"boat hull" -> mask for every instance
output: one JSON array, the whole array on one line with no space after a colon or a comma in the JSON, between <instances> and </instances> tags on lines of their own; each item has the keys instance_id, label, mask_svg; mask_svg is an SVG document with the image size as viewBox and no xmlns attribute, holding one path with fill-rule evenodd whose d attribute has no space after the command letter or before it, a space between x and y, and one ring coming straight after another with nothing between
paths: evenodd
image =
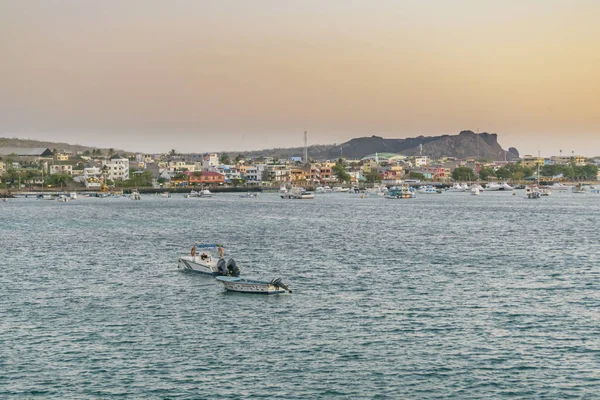
<instances>
[{"instance_id":1,"label":"boat hull","mask_svg":"<svg viewBox=\"0 0 600 400\"><path fill-rule=\"evenodd\" d=\"M269 282L257 281L239 278L225 277L218 276L216 279L222 283L227 291L232 292L244 293L261 294L269 295L291 293L290 289L273 284Z\"/></svg>"},{"instance_id":2,"label":"boat hull","mask_svg":"<svg viewBox=\"0 0 600 400\"><path fill-rule=\"evenodd\" d=\"M200 261L198 257L181 257L178 261L178 268L185 271L195 272L207 275L215 276L218 275L218 270L216 264L210 262L204 263Z\"/></svg>"}]
</instances>

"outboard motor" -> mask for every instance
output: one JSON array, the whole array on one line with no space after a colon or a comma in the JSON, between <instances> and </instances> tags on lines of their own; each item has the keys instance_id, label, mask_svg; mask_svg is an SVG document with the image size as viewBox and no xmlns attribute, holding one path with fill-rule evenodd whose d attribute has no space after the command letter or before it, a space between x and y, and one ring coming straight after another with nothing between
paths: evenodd
<instances>
[{"instance_id":1,"label":"outboard motor","mask_svg":"<svg viewBox=\"0 0 600 400\"><path fill-rule=\"evenodd\" d=\"M234 259L229 259L229 260L227 263L227 268L230 276L239 277L240 273L240 270L236 263Z\"/></svg>"},{"instance_id":2,"label":"outboard motor","mask_svg":"<svg viewBox=\"0 0 600 400\"><path fill-rule=\"evenodd\" d=\"M284 283L283 282L281 278L274 278L270 283L275 286L279 287L290 292L291 294L291 291L289 287Z\"/></svg>"},{"instance_id":3,"label":"outboard motor","mask_svg":"<svg viewBox=\"0 0 600 400\"><path fill-rule=\"evenodd\" d=\"M229 272L224 259L219 259L218 264L217 262L217 267L220 275L225 276L227 276Z\"/></svg>"}]
</instances>

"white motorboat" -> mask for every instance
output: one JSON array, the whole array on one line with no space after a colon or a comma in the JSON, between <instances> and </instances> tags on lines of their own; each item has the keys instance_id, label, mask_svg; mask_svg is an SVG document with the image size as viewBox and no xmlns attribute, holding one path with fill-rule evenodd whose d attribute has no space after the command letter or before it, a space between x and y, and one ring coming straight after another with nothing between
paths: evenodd
<instances>
[{"instance_id":1,"label":"white motorboat","mask_svg":"<svg viewBox=\"0 0 600 400\"><path fill-rule=\"evenodd\" d=\"M385 196L385 194L387 194L389 190L388 189L385 185L379 185L381 186L376 186L372 188L366 189L366 193L370 195L372 194L374 195L381 196Z\"/></svg>"},{"instance_id":2,"label":"white motorboat","mask_svg":"<svg viewBox=\"0 0 600 400\"><path fill-rule=\"evenodd\" d=\"M285 194L289 192L288 191L285 185L281 185L279 189L279 193L281 194Z\"/></svg>"},{"instance_id":3,"label":"white motorboat","mask_svg":"<svg viewBox=\"0 0 600 400\"><path fill-rule=\"evenodd\" d=\"M441 194L443 190L432 187L434 186L429 185L428 186L422 187L417 191L421 194Z\"/></svg>"},{"instance_id":4,"label":"white motorboat","mask_svg":"<svg viewBox=\"0 0 600 400\"><path fill-rule=\"evenodd\" d=\"M294 190L292 190L287 193L282 194L279 196L283 199L314 199L315 195L314 196L314 192L306 191Z\"/></svg>"},{"instance_id":5,"label":"white motorboat","mask_svg":"<svg viewBox=\"0 0 600 400\"><path fill-rule=\"evenodd\" d=\"M69 196L70 200L77 200L78 198L77 194L76 192L73 192L69 193Z\"/></svg>"},{"instance_id":6,"label":"white motorboat","mask_svg":"<svg viewBox=\"0 0 600 400\"><path fill-rule=\"evenodd\" d=\"M458 183L454 183L453 186L448 189L448 191L453 192L464 192L468 190L469 188L467 184L466 183L462 184Z\"/></svg>"},{"instance_id":7,"label":"white motorboat","mask_svg":"<svg viewBox=\"0 0 600 400\"><path fill-rule=\"evenodd\" d=\"M348 190L348 193L353 194L358 194L360 193L360 189L359 187L355 185L356 186L351 186L353 187Z\"/></svg>"},{"instance_id":8,"label":"white motorboat","mask_svg":"<svg viewBox=\"0 0 600 400\"><path fill-rule=\"evenodd\" d=\"M503 182L501 185L501 190L511 191L514 190L514 187L510 185L506 182Z\"/></svg>"},{"instance_id":9,"label":"white motorboat","mask_svg":"<svg viewBox=\"0 0 600 400\"><path fill-rule=\"evenodd\" d=\"M69 201L69 196L62 194L60 195L56 198L58 201L65 202Z\"/></svg>"},{"instance_id":10,"label":"white motorboat","mask_svg":"<svg viewBox=\"0 0 600 400\"><path fill-rule=\"evenodd\" d=\"M470 191L471 195L479 195L483 192L477 187L472 187Z\"/></svg>"},{"instance_id":11,"label":"white motorboat","mask_svg":"<svg viewBox=\"0 0 600 400\"><path fill-rule=\"evenodd\" d=\"M217 276L216 279L222 283L227 291L244 293L267 294L279 294L292 293L292 291L287 284L282 282L281 278L277 278L270 281L269 282L228 276Z\"/></svg>"},{"instance_id":12,"label":"white motorboat","mask_svg":"<svg viewBox=\"0 0 600 400\"><path fill-rule=\"evenodd\" d=\"M502 186L494 182L489 182L484 189L484 191L497 191L503 188L502 187Z\"/></svg>"},{"instance_id":13,"label":"white motorboat","mask_svg":"<svg viewBox=\"0 0 600 400\"><path fill-rule=\"evenodd\" d=\"M315 193L319 193L320 194L325 193L325 191L324 187L320 186L315 188Z\"/></svg>"},{"instance_id":14,"label":"white motorboat","mask_svg":"<svg viewBox=\"0 0 600 400\"><path fill-rule=\"evenodd\" d=\"M141 200L141 196L137 190L133 190L129 197L130 197L131 200Z\"/></svg>"},{"instance_id":15,"label":"white motorboat","mask_svg":"<svg viewBox=\"0 0 600 400\"><path fill-rule=\"evenodd\" d=\"M572 192L578 194L584 194L586 193L586 189L581 183L577 185L572 187Z\"/></svg>"},{"instance_id":16,"label":"white motorboat","mask_svg":"<svg viewBox=\"0 0 600 400\"><path fill-rule=\"evenodd\" d=\"M258 192L248 192L248 193L241 195L240 194L240 198L257 198L258 196Z\"/></svg>"},{"instance_id":17,"label":"white motorboat","mask_svg":"<svg viewBox=\"0 0 600 400\"><path fill-rule=\"evenodd\" d=\"M554 191L567 191L569 188L569 186L565 185L560 182L554 182L553 184L549 186L550 189Z\"/></svg>"},{"instance_id":18,"label":"white motorboat","mask_svg":"<svg viewBox=\"0 0 600 400\"><path fill-rule=\"evenodd\" d=\"M164 192L160 194L160 197L165 198L171 198L171 194L168 192Z\"/></svg>"},{"instance_id":19,"label":"white motorboat","mask_svg":"<svg viewBox=\"0 0 600 400\"><path fill-rule=\"evenodd\" d=\"M198 197L212 197L213 195L214 194L207 189L203 189L198 193Z\"/></svg>"},{"instance_id":20,"label":"white motorboat","mask_svg":"<svg viewBox=\"0 0 600 400\"><path fill-rule=\"evenodd\" d=\"M216 244L198 244L193 246L189 256L181 256L178 260L178 268L185 271L196 272L213 276L224 275L239 276L240 271L234 259L229 259L226 263L224 256L223 246ZM218 251L218 254L213 254L214 251Z\"/></svg>"}]
</instances>

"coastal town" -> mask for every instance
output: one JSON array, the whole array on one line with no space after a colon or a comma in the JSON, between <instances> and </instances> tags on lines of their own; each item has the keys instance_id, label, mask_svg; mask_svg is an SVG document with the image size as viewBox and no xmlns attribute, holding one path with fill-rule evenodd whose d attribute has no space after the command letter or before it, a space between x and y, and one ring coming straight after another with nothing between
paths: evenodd
<instances>
[{"instance_id":1,"label":"coastal town","mask_svg":"<svg viewBox=\"0 0 600 400\"><path fill-rule=\"evenodd\" d=\"M312 160L307 154L281 159L263 156L248 158L241 154L217 153L196 153L180 154L173 150L166 154L116 153L111 149L104 151L97 149L74 153L58 149L40 148L0 148L0 188L6 190L67 187L89 190L106 190L112 188L181 188L198 186L218 188L239 187L250 189L277 187L284 185L295 187L318 187L324 185L369 186L379 184L389 186L401 185L404 181L448 185L457 182L475 182L506 181L516 183L526 183L533 180L545 182L574 182L599 180L600 157L588 158L575 154L545 157L525 155L512 162L481 159L473 157L462 159L451 157L431 158L426 155L408 156L392 153L373 153L358 159Z\"/></svg>"}]
</instances>

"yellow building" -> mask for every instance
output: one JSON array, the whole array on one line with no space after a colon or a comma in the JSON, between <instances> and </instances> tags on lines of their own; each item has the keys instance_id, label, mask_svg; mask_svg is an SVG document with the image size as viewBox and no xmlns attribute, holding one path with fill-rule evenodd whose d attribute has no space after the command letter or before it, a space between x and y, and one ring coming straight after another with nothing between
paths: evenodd
<instances>
[{"instance_id":1,"label":"yellow building","mask_svg":"<svg viewBox=\"0 0 600 400\"><path fill-rule=\"evenodd\" d=\"M59 161L68 161L69 159L69 155L67 154L61 153L63 154L57 154L56 156L56 160Z\"/></svg>"},{"instance_id":2,"label":"yellow building","mask_svg":"<svg viewBox=\"0 0 600 400\"><path fill-rule=\"evenodd\" d=\"M526 155L521 158L521 165L525 167L536 168L537 168L537 165L543 166L544 164L544 158L539 157L530 155Z\"/></svg>"}]
</instances>

